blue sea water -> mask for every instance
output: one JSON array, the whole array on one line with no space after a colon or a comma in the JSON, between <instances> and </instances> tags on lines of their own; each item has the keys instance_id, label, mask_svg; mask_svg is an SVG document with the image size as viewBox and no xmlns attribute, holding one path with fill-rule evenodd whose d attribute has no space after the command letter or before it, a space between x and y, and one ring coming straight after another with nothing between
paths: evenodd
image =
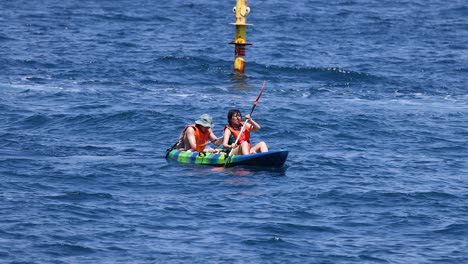
<instances>
[{"instance_id":1,"label":"blue sea water","mask_svg":"<svg viewBox=\"0 0 468 264\"><path fill-rule=\"evenodd\" d=\"M465 1L408 0L398 1L357 0L313 1L250 0L247 32L246 71L244 75L233 74L234 46L227 44L234 39L234 15L231 10L236 1L62 0L24 1L0 1L0 263L468 263L468 84L468 7ZM235 107L247 114L265 79L267 83L263 95L252 116L263 128L252 135L254 143L264 139L271 149L287 148L290 152L285 168L274 170L243 167L215 171L210 167L179 165L165 160L165 150L173 144L182 128L205 112L214 116L214 133L221 136L228 109Z\"/></svg>"}]
</instances>

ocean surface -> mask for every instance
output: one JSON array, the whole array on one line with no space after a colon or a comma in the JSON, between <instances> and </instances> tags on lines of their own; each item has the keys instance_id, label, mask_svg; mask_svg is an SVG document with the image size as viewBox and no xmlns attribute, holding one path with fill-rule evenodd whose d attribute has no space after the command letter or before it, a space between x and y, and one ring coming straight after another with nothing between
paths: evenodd
<instances>
[{"instance_id":1,"label":"ocean surface","mask_svg":"<svg viewBox=\"0 0 468 264\"><path fill-rule=\"evenodd\" d=\"M389 263L468 263L468 6L465 0L405 0L399 1L355 0L309 1L249 0L247 40L254 44L246 48L246 68L244 76L233 72L234 46L227 44L234 39L234 1L72 0L0 1L0 263ZM228 109L239 108L244 115L249 112L265 79L265 90L252 116L263 128L252 134L253 142L266 141L270 149L289 149L289 156L284 169L237 167L217 171L210 167L182 165L165 160L165 151L175 142L181 129L206 112L214 117L214 133L221 137Z\"/></svg>"}]
</instances>

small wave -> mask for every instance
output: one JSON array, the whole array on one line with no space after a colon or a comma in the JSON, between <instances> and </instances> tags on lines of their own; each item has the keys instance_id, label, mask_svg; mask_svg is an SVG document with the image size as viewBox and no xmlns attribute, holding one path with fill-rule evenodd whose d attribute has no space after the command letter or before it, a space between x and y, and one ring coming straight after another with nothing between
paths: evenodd
<instances>
[{"instance_id":1,"label":"small wave","mask_svg":"<svg viewBox=\"0 0 468 264\"><path fill-rule=\"evenodd\" d=\"M270 65L266 65L265 67L270 73L270 75L277 76L281 76L281 78L285 78L285 76L292 76L296 79L299 77L305 77L309 79L312 78L316 81L336 82L345 83L360 83L364 82L368 83L373 82L381 78L367 73L348 70L342 68L336 67L311 67L289 66L289 67Z\"/></svg>"},{"instance_id":2,"label":"small wave","mask_svg":"<svg viewBox=\"0 0 468 264\"><path fill-rule=\"evenodd\" d=\"M346 193L334 190L319 194L318 197L326 199L330 199L333 201L345 201L352 202L350 201L363 202L369 202L381 204L396 204L407 203L411 201L420 200L427 202L428 201L438 201L441 199L445 199L447 200L451 199L460 198L455 195L443 192L427 191L429 192L399 192L377 191L358 192L352 193Z\"/></svg>"},{"instance_id":3,"label":"small wave","mask_svg":"<svg viewBox=\"0 0 468 264\"><path fill-rule=\"evenodd\" d=\"M34 115L27 117L17 124L25 128L37 128L42 127L46 125L51 122L52 119L45 115L39 114L34 114Z\"/></svg>"},{"instance_id":4,"label":"small wave","mask_svg":"<svg viewBox=\"0 0 468 264\"><path fill-rule=\"evenodd\" d=\"M19 90L21 94L30 94L31 98L35 98L37 99L39 95L48 94L57 95L64 92L71 92L75 93L84 91L83 89L78 87L66 87L48 84L34 83L35 84L28 83L30 84L10 84L8 87ZM49 77L38 77L45 80ZM88 92L93 89L87 88L86 91ZM32 75L31 77L35 78Z\"/></svg>"},{"instance_id":5,"label":"small wave","mask_svg":"<svg viewBox=\"0 0 468 264\"><path fill-rule=\"evenodd\" d=\"M460 224L456 223L458 224L451 224L441 229L434 231L436 233L450 235L455 235L459 236L460 235L464 235L464 236L468 235L468 224Z\"/></svg>"},{"instance_id":6,"label":"small wave","mask_svg":"<svg viewBox=\"0 0 468 264\"><path fill-rule=\"evenodd\" d=\"M398 194L400 195L404 195L413 198L422 199L426 201L431 200L435 200L439 201L441 199L447 199L447 200L459 198L457 195L452 194L444 192L432 191L429 191L425 192L420 192L402 193ZM388 194L386 195L390 195L392 194Z\"/></svg>"},{"instance_id":7,"label":"small wave","mask_svg":"<svg viewBox=\"0 0 468 264\"><path fill-rule=\"evenodd\" d=\"M86 80L78 81L77 84L81 86L83 85L90 86L88 85L97 86L95 85L111 87L117 86L128 85L128 83L124 81L121 81L113 79L88 79L90 80Z\"/></svg>"},{"instance_id":8,"label":"small wave","mask_svg":"<svg viewBox=\"0 0 468 264\"><path fill-rule=\"evenodd\" d=\"M281 247L287 247L294 248L298 246L293 243L289 242L286 240L278 236L272 236L272 237L261 239L247 239L242 241L244 244L252 246L267 245L273 245Z\"/></svg>"},{"instance_id":9,"label":"small wave","mask_svg":"<svg viewBox=\"0 0 468 264\"><path fill-rule=\"evenodd\" d=\"M35 246L47 252L52 255L59 256L68 256L85 255L95 253L95 250L89 247L74 244L66 243L55 243L51 244L42 244Z\"/></svg>"},{"instance_id":10,"label":"small wave","mask_svg":"<svg viewBox=\"0 0 468 264\"><path fill-rule=\"evenodd\" d=\"M0 34L0 42L9 41L15 40L16 39L12 38L6 36L2 34Z\"/></svg>"},{"instance_id":11,"label":"small wave","mask_svg":"<svg viewBox=\"0 0 468 264\"><path fill-rule=\"evenodd\" d=\"M26 59L22 60L15 60L13 63L14 65L26 67L32 67L36 69L46 68L48 69L57 67L57 64L53 63L40 61L33 59Z\"/></svg>"},{"instance_id":12,"label":"small wave","mask_svg":"<svg viewBox=\"0 0 468 264\"><path fill-rule=\"evenodd\" d=\"M118 47L127 48L134 48L139 47L139 44L130 42L124 42L118 41L120 42L114 42L113 45Z\"/></svg>"},{"instance_id":13,"label":"small wave","mask_svg":"<svg viewBox=\"0 0 468 264\"><path fill-rule=\"evenodd\" d=\"M26 76L28 77L24 77L23 80L25 80L37 83L44 83L51 80L50 79L50 78L35 76Z\"/></svg>"},{"instance_id":14,"label":"small wave","mask_svg":"<svg viewBox=\"0 0 468 264\"><path fill-rule=\"evenodd\" d=\"M87 104L85 103L80 105L72 107L71 110L71 111L75 111L84 110L84 111L102 109L108 109L112 107L112 105L106 104L95 103L93 104Z\"/></svg>"},{"instance_id":15,"label":"small wave","mask_svg":"<svg viewBox=\"0 0 468 264\"><path fill-rule=\"evenodd\" d=\"M389 263L389 261L385 259L380 258L373 256L370 254L360 254L359 257L362 260L367 262L376 263Z\"/></svg>"},{"instance_id":16,"label":"small wave","mask_svg":"<svg viewBox=\"0 0 468 264\"><path fill-rule=\"evenodd\" d=\"M113 148L109 147L101 147L89 145L81 147L81 149L88 151L96 152L101 151L110 151L114 150Z\"/></svg>"},{"instance_id":17,"label":"small wave","mask_svg":"<svg viewBox=\"0 0 468 264\"><path fill-rule=\"evenodd\" d=\"M452 18L455 17L466 16L466 15L468 12L468 7L465 5L460 5L458 6L446 6L446 8L441 9L439 12L440 15Z\"/></svg>"},{"instance_id":18,"label":"small wave","mask_svg":"<svg viewBox=\"0 0 468 264\"><path fill-rule=\"evenodd\" d=\"M67 125L67 127L74 127L81 130L86 129L93 129L105 127L109 126L114 127L118 126L118 122L124 122L127 126L129 122L138 121L143 119L147 121L145 116L146 114L151 115L151 112L144 112L131 110L119 112L90 114L81 114L74 116L69 116L62 121L67 122L61 125Z\"/></svg>"},{"instance_id":19,"label":"small wave","mask_svg":"<svg viewBox=\"0 0 468 264\"><path fill-rule=\"evenodd\" d=\"M280 225L284 226L283 227L285 232L288 233L292 231L299 232L308 232L308 231L320 233L331 233L336 234L341 232L341 231L335 228L329 226L325 226L321 225L322 226L315 225L311 225L292 223L285 223Z\"/></svg>"},{"instance_id":20,"label":"small wave","mask_svg":"<svg viewBox=\"0 0 468 264\"><path fill-rule=\"evenodd\" d=\"M108 193L90 193L77 191L75 192L69 192L62 194L58 195L46 196L45 198L56 200L67 201L87 201L106 200L113 199L112 195Z\"/></svg>"},{"instance_id":21,"label":"small wave","mask_svg":"<svg viewBox=\"0 0 468 264\"><path fill-rule=\"evenodd\" d=\"M186 56L181 57L172 55L165 55L167 56L163 56L157 59L158 61L167 62L175 62L180 61L185 62L198 60L194 57Z\"/></svg>"},{"instance_id":22,"label":"small wave","mask_svg":"<svg viewBox=\"0 0 468 264\"><path fill-rule=\"evenodd\" d=\"M146 22L150 21L156 17L142 16L133 15L118 13L113 14L109 14L105 13L107 14L94 14L94 17L98 18L98 19L114 21L121 22ZM165 19L166 21L170 21L170 19L157 16L156 18L161 20Z\"/></svg>"}]
</instances>

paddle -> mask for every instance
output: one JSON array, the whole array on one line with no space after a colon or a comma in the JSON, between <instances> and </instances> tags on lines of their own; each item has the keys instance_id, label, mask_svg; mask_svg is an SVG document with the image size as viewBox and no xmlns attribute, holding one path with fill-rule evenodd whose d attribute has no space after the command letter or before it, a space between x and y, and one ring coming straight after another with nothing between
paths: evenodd
<instances>
[{"instance_id":1,"label":"paddle","mask_svg":"<svg viewBox=\"0 0 468 264\"><path fill-rule=\"evenodd\" d=\"M207 142L200 145L201 146L205 146L209 144L210 143L214 143L214 141L219 140L224 138L224 136L222 136L216 139L211 141L207 141Z\"/></svg>"},{"instance_id":2,"label":"paddle","mask_svg":"<svg viewBox=\"0 0 468 264\"><path fill-rule=\"evenodd\" d=\"M257 98L254 103L250 112L250 116L251 116L254 110L257 105L262 94L265 86L266 80L264 80L259 94ZM245 128L249 121L250 120L246 120L246 121L242 127L240 132L234 143L234 145L236 145L242 134ZM227 157L226 155L226 160L224 166L225 168L229 160L234 149L235 148L232 148L229 153Z\"/></svg>"},{"instance_id":3,"label":"paddle","mask_svg":"<svg viewBox=\"0 0 468 264\"><path fill-rule=\"evenodd\" d=\"M172 147L166 150L166 153L165 158L167 159L169 155L169 154L176 146L179 142L177 141Z\"/></svg>"}]
</instances>

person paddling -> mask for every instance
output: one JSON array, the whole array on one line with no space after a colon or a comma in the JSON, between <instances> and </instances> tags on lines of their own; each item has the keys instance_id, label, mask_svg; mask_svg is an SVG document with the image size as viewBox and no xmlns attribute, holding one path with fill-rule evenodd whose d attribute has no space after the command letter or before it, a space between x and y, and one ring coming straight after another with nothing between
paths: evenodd
<instances>
[{"instance_id":1,"label":"person paddling","mask_svg":"<svg viewBox=\"0 0 468 264\"><path fill-rule=\"evenodd\" d=\"M222 139L217 137L212 131L212 127L214 127L211 116L207 114L203 114L192 124L186 126L181 133L177 142L174 147L175 149L182 150L187 150L199 152L209 152L213 153L218 151L211 148L205 148L210 142L217 146L222 143Z\"/></svg>"},{"instance_id":2,"label":"person paddling","mask_svg":"<svg viewBox=\"0 0 468 264\"><path fill-rule=\"evenodd\" d=\"M268 152L268 148L267 144L263 141L260 142L253 147L251 147L250 138L250 131L256 131L261 128L259 124L254 121L249 114L246 115L246 119L248 121L240 138L239 135L243 125L241 112L237 109L232 109L228 111L227 119L229 124L225 126L223 134L224 135L223 146L224 148L229 150L233 148L232 155L243 155L256 153L261 152ZM239 138L237 144L234 144L238 136Z\"/></svg>"}]
</instances>

